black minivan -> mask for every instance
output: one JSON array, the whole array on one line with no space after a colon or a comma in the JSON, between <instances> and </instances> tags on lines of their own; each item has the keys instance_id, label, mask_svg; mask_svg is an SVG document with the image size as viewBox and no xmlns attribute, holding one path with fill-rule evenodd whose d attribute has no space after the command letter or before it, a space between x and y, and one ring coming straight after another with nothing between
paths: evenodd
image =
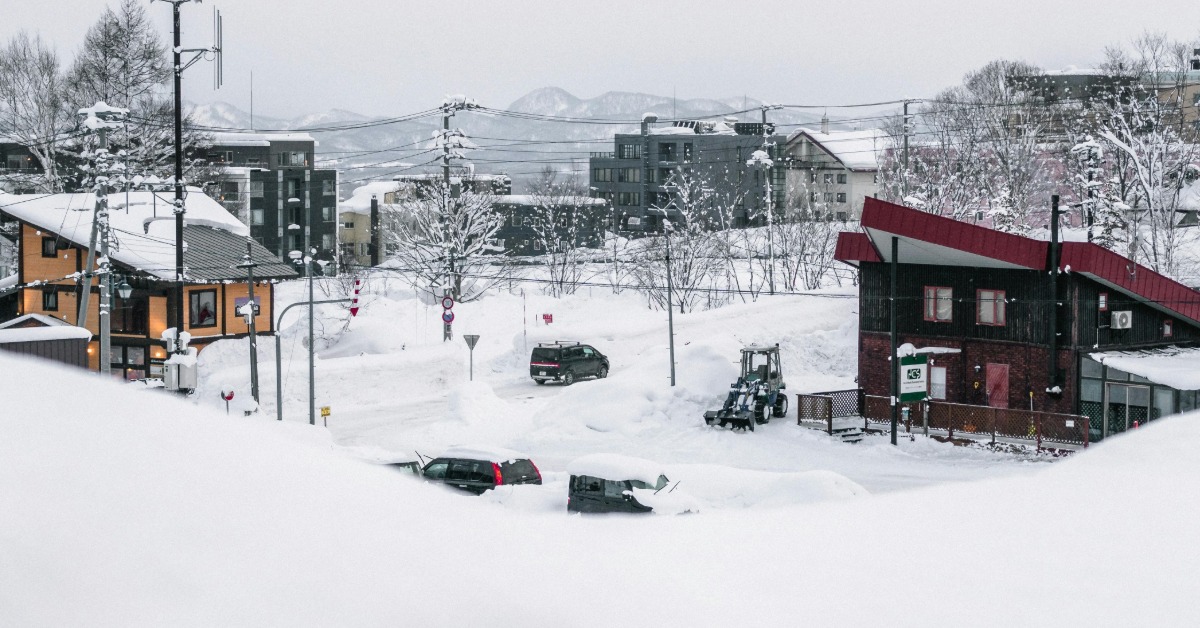
<instances>
[{"instance_id":1,"label":"black minivan","mask_svg":"<svg viewBox=\"0 0 1200 628\"><path fill-rule=\"evenodd\" d=\"M609 370L609 359L593 347L576 342L557 341L553 343L541 343L533 349L530 360L530 376L539 386L549 381L559 381L569 386L579 378L593 376L600 379L607 377Z\"/></svg>"},{"instance_id":2,"label":"black minivan","mask_svg":"<svg viewBox=\"0 0 1200 628\"><path fill-rule=\"evenodd\" d=\"M540 472L531 460L519 454L505 450L491 450L458 448L449 450L441 456L430 461L422 470L422 476L427 480L441 482L477 495L501 485L528 484L543 484Z\"/></svg>"}]
</instances>

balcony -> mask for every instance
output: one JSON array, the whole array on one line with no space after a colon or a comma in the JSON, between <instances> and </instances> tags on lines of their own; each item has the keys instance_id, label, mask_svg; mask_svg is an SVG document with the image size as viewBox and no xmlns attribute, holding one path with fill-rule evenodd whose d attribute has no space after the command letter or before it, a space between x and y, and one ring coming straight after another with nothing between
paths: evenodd
<instances>
[{"instance_id":1,"label":"balcony","mask_svg":"<svg viewBox=\"0 0 1200 628\"><path fill-rule=\"evenodd\" d=\"M589 152L590 158L611 159L616 159L616 152Z\"/></svg>"}]
</instances>

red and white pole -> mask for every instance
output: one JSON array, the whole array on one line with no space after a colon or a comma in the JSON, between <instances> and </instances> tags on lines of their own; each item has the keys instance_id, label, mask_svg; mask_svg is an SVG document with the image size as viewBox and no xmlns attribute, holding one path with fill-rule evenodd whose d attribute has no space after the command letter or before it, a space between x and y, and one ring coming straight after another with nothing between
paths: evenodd
<instances>
[{"instance_id":1,"label":"red and white pole","mask_svg":"<svg viewBox=\"0 0 1200 628\"><path fill-rule=\"evenodd\" d=\"M360 285L361 281L356 279L353 298L350 310L352 317L357 315L359 309L358 298L359 300Z\"/></svg>"}]
</instances>

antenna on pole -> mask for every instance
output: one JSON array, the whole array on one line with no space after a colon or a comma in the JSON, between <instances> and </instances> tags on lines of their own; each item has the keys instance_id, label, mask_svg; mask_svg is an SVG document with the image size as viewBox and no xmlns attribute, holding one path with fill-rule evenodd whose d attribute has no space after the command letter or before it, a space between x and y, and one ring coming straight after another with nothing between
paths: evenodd
<instances>
[{"instance_id":1,"label":"antenna on pole","mask_svg":"<svg viewBox=\"0 0 1200 628\"><path fill-rule=\"evenodd\" d=\"M213 86L214 90L219 89L223 86L223 18L219 9L213 7L213 33L215 42L212 50L215 56L213 67Z\"/></svg>"}]
</instances>

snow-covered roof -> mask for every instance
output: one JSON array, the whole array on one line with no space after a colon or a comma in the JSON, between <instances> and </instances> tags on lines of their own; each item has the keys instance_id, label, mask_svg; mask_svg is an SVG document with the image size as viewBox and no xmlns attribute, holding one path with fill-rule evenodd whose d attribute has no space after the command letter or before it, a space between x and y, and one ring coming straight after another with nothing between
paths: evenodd
<instances>
[{"instance_id":1,"label":"snow-covered roof","mask_svg":"<svg viewBox=\"0 0 1200 628\"><path fill-rule=\"evenodd\" d=\"M577 459L568 464L567 470L570 475L584 475L617 481L626 480L638 480L652 486L657 484L659 476L665 474L659 464L651 461L639 458L617 454L600 453L587 455Z\"/></svg>"},{"instance_id":2,"label":"snow-covered roof","mask_svg":"<svg viewBox=\"0 0 1200 628\"><path fill-rule=\"evenodd\" d=\"M603 199L581 196L550 196L528 195L496 195L493 199L493 204L502 204L535 206L544 203L567 206L576 205L587 205L600 206L608 203Z\"/></svg>"},{"instance_id":3,"label":"snow-covered roof","mask_svg":"<svg viewBox=\"0 0 1200 628\"><path fill-rule=\"evenodd\" d=\"M12 343L72 339L90 340L93 334L87 329L70 325L48 327L28 327L0 329L0 344L8 344Z\"/></svg>"},{"instance_id":4,"label":"snow-covered roof","mask_svg":"<svg viewBox=\"0 0 1200 628\"><path fill-rule=\"evenodd\" d=\"M372 195L376 196L379 204L384 204L384 195L398 190L404 187L404 181L372 181L354 189L349 198L339 202L339 211L348 211L366 215L370 214L370 203Z\"/></svg>"},{"instance_id":5,"label":"snow-covered roof","mask_svg":"<svg viewBox=\"0 0 1200 628\"><path fill-rule=\"evenodd\" d=\"M19 277L16 273L7 277L0 278L0 292L4 291L17 285Z\"/></svg>"},{"instance_id":6,"label":"snow-covered roof","mask_svg":"<svg viewBox=\"0 0 1200 628\"><path fill-rule=\"evenodd\" d=\"M879 160L886 147L886 136L881 129L873 129L850 131L831 131L825 134L817 130L801 128L791 134L788 139L789 143L803 135L848 168L858 170L873 170L878 169Z\"/></svg>"},{"instance_id":7,"label":"snow-covered roof","mask_svg":"<svg viewBox=\"0 0 1200 628\"><path fill-rule=\"evenodd\" d=\"M126 267L165 279L174 279L175 259L175 220L172 210L173 194L144 191L109 194L110 222L112 229L111 258ZM57 235L85 249L90 241L95 195L91 193L66 193L62 194L0 194L0 211L37 228ZM203 256L206 267L215 261L211 256L217 253L244 254L244 238L249 237L249 228L218 203L196 187L188 187L185 199L185 224L192 239L204 241L204 245L187 250L185 261L191 266ZM280 264L279 260L257 246L255 262ZM200 248L227 247L233 239L239 240L235 251L213 251ZM280 266L278 276L296 274L285 266ZM197 266L189 276L196 276L202 270ZM197 230L198 226L212 229Z\"/></svg>"},{"instance_id":8,"label":"snow-covered roof","mask_svg":"<svg viewBox=\"0 0 1200 628\"><path fill-rule=\"evenodd\" d=\"M25 323L34 322L38 323L44 327L56 327L70 325L67 322L41 313L29 313L4 322L0 324L0 329L24 327Z\"/></svg>"},{"instance_id":9,"label":"snow-covered roof","mask_svg":"<svg viewBox=\"0 0 1200 628\"><path fill-rule=\"evenodd\" d=\"M1099 352L1090 354L1090 358L1113 368L1146 378L1154 383L1168 386L1177 390L1200 390L1200 348L1168 347L1164 348L1135 351L1119 351Z\"/></svg>"},{"instance_id":10,"label":"snow-covered roof","mask_svg":"<svg viewBox=\"0 0 1200 628\"><path fill-rule=\"evenodd\" d=\"M483 460L494 462L503 462L529 458L529 456L513 450L499 447L479 446L455 446L448 449L439 457L446 458L459 458Z\"/></svg>"},{"instance_id":11,"label":"snow-covered roof","mask_svg":"<svg viewBox=\"0 0 1200 628\"><path fill-rule=\"evenodd\" d=\"M216 146L270 146L271 142L312 142L314 146L318 144L313 136L307 133L291 133L285 132L273 133L214 132L212 144Z\"/></svg>"},{"instance_id":12,"label":"snow-covered roof","mask_svg":"<svg viewBox=\"0 0 1200 628\"><path fill-rule=\"evenodd\" d=\"M695 128L671 126L665 126L663 127L656 127L648 129L648 135L696 135L696 132Z\"/></svg>"}]
</instances>

